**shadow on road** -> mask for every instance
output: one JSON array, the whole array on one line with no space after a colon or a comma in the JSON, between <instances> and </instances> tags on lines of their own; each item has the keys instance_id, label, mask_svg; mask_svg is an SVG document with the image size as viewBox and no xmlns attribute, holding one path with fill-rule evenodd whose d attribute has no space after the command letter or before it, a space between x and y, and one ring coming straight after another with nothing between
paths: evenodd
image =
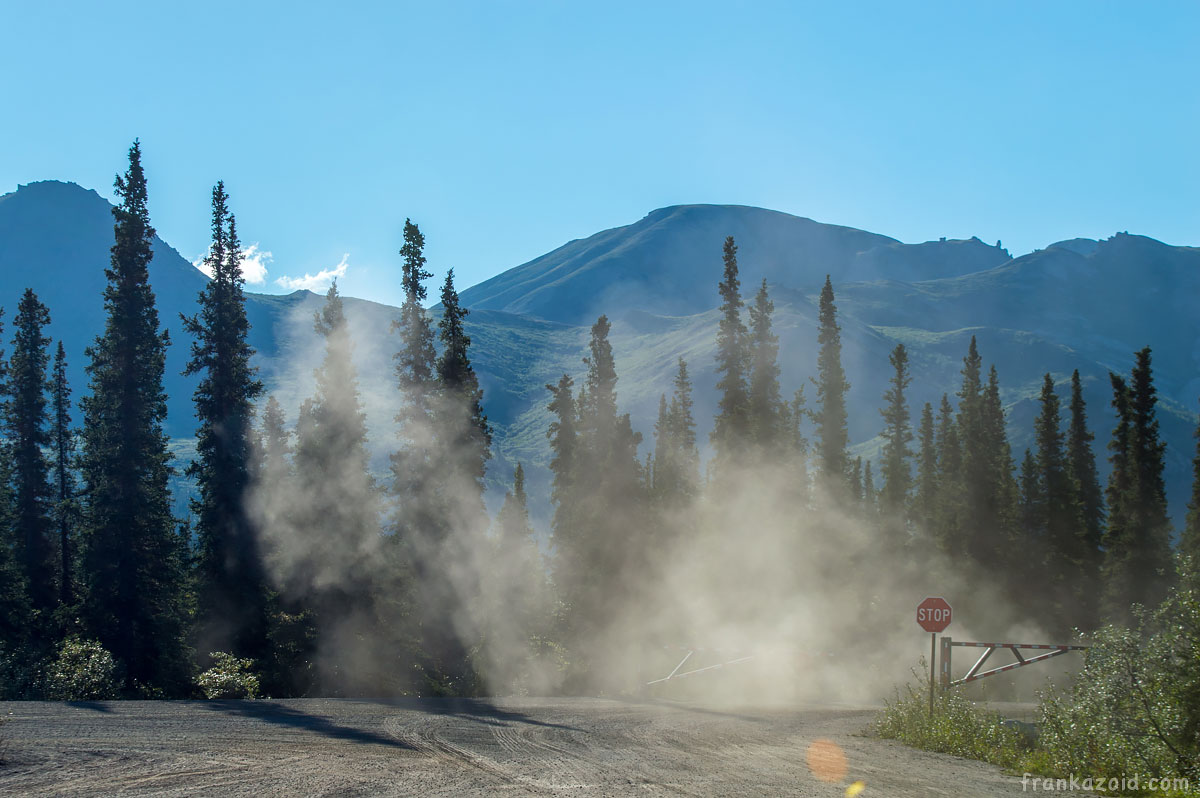
<instances>
[{"instance_id":1,"label":"shadow on road","mask_svg":"<svg viewBox=\"0 0 1200 798\"><path fill-rule=\"evenodd\" d=\"M112 713L112 708L103 703L95 701L81 701L70 701L64 702L70 707L89 710L102 713Z\"/></svg>"},{"instance_id":2,"label":"shadow on road","mask_svg":"<svg viewBox=\"0 0 1200 798\"><path fill-rule=\"evenodd\" d=\"M288 726L332 738L367 744L375 744L412 750L412 746L385 734L340 724L323 717L307 713L270 701L212 700L197 704L206 709L230 715L248 717L268 723Z\"/></svg>"},{"instance_id":3,"label":"shadow on road","mask_svg":"<svg viewBox=\"0 0 1200 798\"><path fill-rule=\"evenodd\" d=\"M500 726L516 723L572 731L583 731L574 726L538 720L524 713L503 709L484 699L448 697L443 698L389 699L370 700L366 699L350 699L364 703L390 706L399 709L438 715L456 717L471 720L485 725Z\"/></svg>"},{"instance_id":4,"label":"shadow on road","mask_svg":"<svg viewBox=\"0 0 1200 798\"><path fill-rule=\"evenodd\" d=\"M609 697L612 702L638 706L655 706L694 713L726 717L751 722L766 722L768 718L725 710L705 707L674 700L649 696L639 697L628 697Z\"/></svg>"}]
</instances>

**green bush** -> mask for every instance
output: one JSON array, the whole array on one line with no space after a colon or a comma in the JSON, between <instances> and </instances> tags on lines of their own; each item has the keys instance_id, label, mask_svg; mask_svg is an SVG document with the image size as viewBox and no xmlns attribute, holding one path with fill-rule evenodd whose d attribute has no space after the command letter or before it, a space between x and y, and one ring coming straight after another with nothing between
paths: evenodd
<instances>
[{"instance_id":1,"label":"green bush","mask_svg":"<svg viewBox=\"0 0 1200 798\"><path fill-rule=\"evenodd\" d=\"M101 700L117 698L119 691L120 681L117 665L112 656L99 642L69 636L61 645L56 656L46 670L43 682L43 691L47 699L58 700Z\"/></svg>"},{"instance_id":2,"label":"green bush","mask_svg":"<svg viewBox=\"0 0 1200 798\"><path fill-rule=\"evenodd\" d=\"M914 682L897 691L895 699L889 702L876 721L874 730L879 736L900 741L917 748L981 760L1006 767L1014 767L1023 762L1030 749L1028 736L1017 727L1008 723L997 713L985 709L955 692L939 693L935 698L933 715L929 711L927 679L914 672Z\"/></svg>"},{"instance_id":3,"label":"green bush","mask_svg":"<svg viewBox=\"0 0 1200 798\"><path fill-rule=\"evenodd\" d=\"M238 658L226 652L213 652L209 654L213 662L213 666L201 673L197 680L198 685L208 699L227 699L232 698L253 699L258 696L260 685L258 676L251 672L253 665L252 660Z\"/></svg>"},{"instance_id":4,"label":"green bush","mask_svg":"<svg viewBox=\"0 0 1200 798\"><path fill-rule=\"evenodd\" d=\"M1083 667L1069 690L1053 690L1044 696L1041 709L1042 747L1049 769L1059 772L1086 772L1104 776L1181 777L1200 785L1200 578L1195 574L1182 576L1179 586L1172 589L1163 604L1152 613L1139 612L1135 629L1108 626L1095 633Z\"/></svg>"}]
</instances>

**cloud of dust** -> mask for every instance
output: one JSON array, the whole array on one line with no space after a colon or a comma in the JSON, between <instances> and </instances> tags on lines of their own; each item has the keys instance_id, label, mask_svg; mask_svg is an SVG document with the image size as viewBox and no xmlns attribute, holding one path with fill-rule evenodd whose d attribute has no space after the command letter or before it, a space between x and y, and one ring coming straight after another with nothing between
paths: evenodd
<instances>
[{"instance_id":1,"label":"cloud of dust","mask_svg":"<svg viewBox=\"0 0 1200 798\"><path fill-rule=\"evenodd\" d=\"M353 379L366 414L376 480L363 478L364 464L352 448L326 451L319 483L298 479L290 461L268 463L248 499L263 540L273 584L289 602L316 604L320 617L316 655L320 692L377 696L430 691L412 659L421 646L444 672L478 674L482 682L466 689L495 694L552 694L567 690L764 705L796 702L859 703L885 699L929 650L929 637L915 622L916 605L927 595L944 596L955 608L955 622L946 633L958 639L1053 643L1021 620L989 572L969 572L921 542L922 530L904 530L916 543L899 549L880 534L880 522L815 484L797 486L793 470L758 462L723 472L720 486L669 512L646 512L644 528L627 530L628 566L605 576L609 587L600 604L601 625L581 639L563 627L563 609L547 576L552 552L540 552L530 536L508 535L487 519L475 480L458 476L453 464L469 454L467 413L445 412L456 421L438 430L405 429L409 443L445 442L450 455L416 469L422 475L403 496L386 495L392 474L379 468L383 456L400 448L393 421L402 402L389 360L400 338L351 324L356 370L342 371L342 379ZM296 333L278 398L292 420L315 387L313 372L327 358L326 341L312 333L312 307L290 319ZM347 529L339 512L320 517L297 512L298 508L366 507L374 522ZM572 667L586 659L587 678L571 680ZM605 479L597 474L584 476L585 485Z\"/></svg>"}]
</instances>

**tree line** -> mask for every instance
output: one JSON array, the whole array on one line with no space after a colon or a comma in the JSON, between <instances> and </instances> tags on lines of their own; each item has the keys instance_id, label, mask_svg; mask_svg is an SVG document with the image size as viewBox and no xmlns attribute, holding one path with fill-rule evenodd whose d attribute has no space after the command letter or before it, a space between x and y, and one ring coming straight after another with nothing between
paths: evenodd
<instances>
[{"instance_id":1,"label":"tree line","mask_svg":"<svg viewBox=\"0 0 1200 798\"><path fill-rule=\"evenodd\" d=\"M452 269L441 288L441 319L427 312L425 237L408 219L400 251L404 300L395 327L396 438L385 478L372 475L352 335L335 282L312 324L323 345L313 395L295 410L295 425L255 375L240 267L242 247L223 182L213 188L209 280L182 327L191 339L186 374L198 376L196 457L185 469L197 486L187 519L173 517L163 375L169 338L162 328L148 276L153 235L139 143L115 186L114 239L104 295L105 329L86 351L88 381L80 427L74 427L63 343L50 356L49 310L27 289L14 316L10 353L0 352L0 676L5 696L51 695L45 678L71 641L89 640L111 657L117 692L128 697L196 695L198 671L232 653L272 695L450 693L537 689L592 690L613 683L600 663L674 631L652 611L679 553L707 529L721 529L707 555L729 565L700 589L726 596L734 619L779 585L747 586L747 552L798 562L815 557L790 529L825 527L834 539L848 523L867 544L845 550L860 565L835 588L879 624L880 563L911 578L919 561L978 576L1054 634L1091 629L1161 600L1174 574L1149 347L1136 353L1130 374L1111 376L1115 424L1107 447L1112 476L1101 487L1079 372L1071 377L1065 409L1052 375L1045 376L1033 447L1017 463L1008 444L997 370L985 368L974 337L963 359L961 390L913 416L907 393L912 377L904 344L891 351L891 383L882 398L879 467L848 452L846 378L832 281L820 293L813 407L801 385L788 397L782 390L772 302L765 279L749 302L743 300L734 239L724 242L717 341L718 409L711 435L712 459L702 467L688 362L677 359L671 393L661 397L649 453L639 457L642 438L618 404L616 364L606 315L593 324L581 381L566 373L549 390L553 522L548 552L539 550L529 519L522 466L496 518L489 519L482 497L492 438ZM1200 447L1182 552L1200 556ZM738 501L751 484L772 486L760 498L771 510L739 516ZM634 636L625 620L632 606L644 617Z\"/></svg>"}]
</instances>

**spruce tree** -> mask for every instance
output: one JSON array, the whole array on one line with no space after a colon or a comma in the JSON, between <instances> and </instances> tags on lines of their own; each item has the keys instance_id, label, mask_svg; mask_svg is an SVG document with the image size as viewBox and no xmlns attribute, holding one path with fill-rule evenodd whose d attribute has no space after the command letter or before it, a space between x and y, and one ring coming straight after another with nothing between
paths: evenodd
<instances>
[{"instance_id":1,"label":"spruce tree","mask_svg":"<svg viewBox=\"0 0 1200 798\"><path fill-rule=\"evenodd\" d=\"M749 428L751 437L760 453L777 452L781 442L783 426L783 402L781 398L779 381L780 369L778 363L779 339L772 329L772 317L774 305L769 296L765 277L750 309L750 370L748 392L749 416Z\"/></svg>"},{"instance_id":2,"label":"spruce tree","mask_svg":"<svg viewBox=\"0 0 1200 798\"><path fill-rule=\"evenodd\" d=\"M77 545L76 525L78 517L74 468L75 439L70 416L70 389L67 377L64 344L59 340L54 360L51 381L51 450L53 457L53 518L58 534L60 564L59 601L62 606L71 606L75 600L75 556Z\"/></svg>"},{"instance_id":3,"label":"spruce tree","mask_svg":"<svg viewBox=\"0 0 1200 798\"><path fill-rule=\"evenodd\" d=\"M380 533L377 492L369 471L364 414L358 392L357 371L353 361L353 344L336 281L328 290L324 304L314 317L314 329L325 341L325 355L316 373L316 394L304 402L298 419L294 457L296 496L293 513L298 539L293 542L291 584L285 585L288 592L303 591L315 609L318 634L326 645L336 640L346 619L371 611L373 584L361 575L375 552ZM341 690L351 686L349 652L332 650L326 677L328 686Z\"/></svg>"},{"instance_id":4,"label":"spruce tree","mask_svg":"<svg viewBox=\"0 0 1200 798\"><path fill-rule=\"evenodd\" d=\"M1195 571L1200 571L1200 425L1199 423L1194 434L1197 442L1195 454L1192 462L1193 476L1191 498L1189 502L1185 528L1181 536L1179 547L1181 554L1189 558L1191 568Z\"/></svg>"},{"instance_id":5,"label":"spruce tree","mask_svg":"<svg viewBox=\"0 0 1200 798\"><path fill-rule=\"evenodd\" d=\"M49 466L44 450L50 443L45 392L47 387L48 346L50 339L42 332L50 320L49 313L31 289L26 289L18 306L8 370L9 399L5 415L5 431L11 447L13 470L13 521L15 525L18 559L23 570L33 608L46 613L55 606L61 594L55 575L59 568L52 533L53 496L49 478Z\"/></svg>"},{"instance_id":6,"label":"spruce tree","mask_svg":"<svg viewBox=\"0 0 1200 798\"><path fill-rule=\"evenodd\" d=\"M438 391L437 364L433 342L434 336L432 322L422 303L426 300L427 292L424 281L433 275L426 268L424 237L415 223L406 218L403 232L402 261L402 285L405 296L399 319L392 327L401 337L400 348L395 357L401 404L397 415L399 447L391 457L392 484L391 491L396 507L394 522L395 540L408 548L419 577L426 566L421 561L428 541L440 539L446 520L437 502L437 468L435 405Z\"/></svg>"},{"instance_id":7,"label":"spruce tree","mask_svg":"<svg viewBox=\"0 0 1200 798\"><path fill-rule=\"evenodd\" d=\"M1104 502L1092 447L1094 436L1088 428L1086 410L1079 370L1072 373L1069 424L1066 443L1067 451L1067 466L1076 494L1076 501L1080 508L1085 558L1084 565L1086 582L1095 583L1098 579L1105 518Z\"/></svg>"},{"instance_id":8,"label":"spruce tree","mask_svg":"<svg viewBox=\"0 0 1200 798\"><path fill-rule=\"evenodd\" d=\"M1081 512L1068 468L1061 425L1059 401L1051 374L1045 374L1040 399L1041 410L1035 424L1036 466L1040 491L1040 528L1044 535L1046 576L1049 581L1045 591L1052 607L1051 622L1057 624L1057 632L1065 633L1079 622L1084 589L1083 578L1084 555Z\"/></svg>"},{"instance_id":9,"label":"spruce tree","mask_svg":"<svg viewBox=\"0 0 1200 798\"><path fill-rule=\"evenodd\" d=\"M963 359L962 386L958 394L957 432L962 454L963 522L961 531L965 538L965 551L980 565L994 562L997 542L992 535L989 502L990 481L993 477L988 461L990 455L983 416L982 359L978 351L976 337L972 335L967 356Z\"/></svg>"},{"instance_id":10,"label":"spruce tree","mask_svg":"<svg viewBox=\"0 0 1200 798\"><path fill-rule=\"evenodd\" d=\"M679 358L677 371L673 383L673 392L669 404L665 394L660 397L659 415L655 427L655 448L651 478L652 493L661 508L668 509L675 508L697 494L699 482L698 459L695 438L695 424L692 412L693 402L691 395L692 386L684 358Z\"/></svg>"},{"instance_id":11,"label":"spruce tree","mask_svg":"<svg viewBox=\"0 0 1200 798\"><path fill-rule=\"evenodd\" d=\"M554 417L547 430L552 456L550 467L552 478L551 503L555 506L552 527L555 553L554 576L556 583L565 593L569 588L578 540L578 535L575 493L580 481L578 426L578 405L573 393L573 379L564 373L557 384L544 386L553 396L547 408Z\"/></svg>"},{"instance_id":12,"label":"spruce tree","mask_svg":"<svg viewBox=\"0 0 1200 798\"><path fill-rule=\"evenodd\" d=\"M794 392L791 402L787 403L786 422L786 435L788 476L793 488L792 493L797 506L801 508L807 507L811 498L810 493L808 458L809 441L804 434L804 423L808 416L804 391L802 386Z\"/></svg>"},{"instance_id":13,"label":"spruce tree","mask_svg":"<svg viewBox=\"0 0 1200 798\"><path fill-rule=\"evenodd\" d=\"M1163 475L1165 468L1165 443L1159 439L1159 423L1156 416L1157 397L1153 381L1150 347L1146 347L1136 353L1130 381L1130 406L1132 423L1129 440L1131 465L1133 470L1131 505L1126 507L1136 525L1137 539L1134 546L1135 562L1132 572L1134 588L1133 600L1149 607L1157 606L1164 596L1174 571L1171 564L1170 528Z\"/></svg>"},{"instance_id":14,"label":"spruce tree","mask_svg":"<svg viewBox=\"0 0 1200 798\"><path fill-rule=\"evenodd\" d=\"M31 609L24 570L17 558L19 543L16 536L18 529L14 522L12 485L13 481L12 446L5 437L0 436L0 643L10 650L26 641L31 631L30 622ZM10 403L8 365L2 343L0 343L0 420L7 414ZM4 310L0 307L0 339L2 339Z\"/></svg>"},{"instance_id":15,"label":"spruce tree","mask_svg":"<svg viewBox=\"0 0 1200 798\"><path fill-rule=\"evenodd\" d=\"M937 483L938 487L935 517L933 525L933 537L942 551L958 558L967 552L963 533L962 454L954 412L947 395L943 394L939 410L937 430L938 470Z\"/></svg>"},{"instance_id":16,"label":"spruce tree","mask_svg":"<svg viewBox=\"0 0 1200 798\"><path fill-rule=\"evenodd\" d=\"M1135 354L1135 365L1128 382L1116 375L1111 375L1118 420L1110 445L1112 469L1108 490L1109 519L1102 570L1105 583L1107 617L1116 620L1127 619L1133 603L1149 607L1157 605L1165 594L1172 574L1169 524L1163 478L1165 445L1159 440L1156 413L1156 390L1153 384L1150 348L1146 347Z\"/></svg>"},{"instance_id":17,"label":"spruce tree","mask_svg":"<svg viewBox=\"0 0 1200 798\"><path fill-rule=\"evenodd\" d=\"M188 669L184 646L183 558L170 509L168 439L162 428L167 413L163 379L168 334L161 331L148 269L154 232L148 217L146 183L137 141L129 150L129 169L116 179L115 236L104 296L105 330L87 350L90 394L83 399L83 446L81 466L85 504L86 543L82 563L86 580L83 613L88 633L95 636L125 667L127 692L146 685L177 694L186 683Z\"/></svg>"},{"instance_id":18,"label":"spruce tree","mask_svg":"<svg viewBox=\"0 0 1200 798\"><path fill-rule=\"evenodd\" d=\"M656 420L654 425L655 447L650 463L649 492L656 502L661 504L669 494L670 488L671 462L670 458L671 434L667 400L665 393L660 395Z\"/></svg>"},{"instance_id":19,"label":"spruce tree","mask_svg":"<svg viewBox=\"0 0 1200 798\"><path fill-rule=\"evenodd\" d=\"M816 457L827 488L835 492L846 482L850 475L847 451L848 444L846 394L849 388L841 362L840 328L837 324L835 298L830 278L828 274L819 299L818 364L817 390L820 407L816 414Z\"/></svg>"},{"instance_id":20,"label":"spruce tree","mask_svg":"<svg viewBox=\"0 0 1200 798\"><path fill-rule=\"evenodd\" d=\"M748 377L750 362L747 330L740 314L744 304L740 292L740 284L734 239L730 236L726 238L723 251L724 275L719 287L722 303L720 307L721 318L718 326L716 371L720 376L717 386L720 397L711 438L718 463L734 460L741 456L750 435L750 407Z\"/></svg>"},{"instance_id":21,"label":"spruce tree","mask_svg":"<svg viewBox=\"0 0 1200 798\"><path fill-rule=\"evenodd\" d=\"M517 463L514 472L512 489L506 493L501 509L497 516L499 535L502 543L511 544L525 540L533 534L529 521L527 498L524 487L525 481L524 469L521 463Z\"/></svg>"},{"instance_id":22,"label":"spruce tree","mask_svg":"<svg viewBox=\"0 0 1200 798\"><path fill-rule=\"evenodd\" d=\"M440 455L450 460L450 475L455 481L454 503L461 503L468 498L463 491L469 492L472 512L483 513L482 493L487 460L491 457L491 428L482 408L482 390L469 357L470 338L465 331L464 320L470 311L461 305L453 281L453 269L449 269L441 292L442 316L438 325L443 351L437 362L437 373L440 387L437 406Z\"/></svg>"},{"instance_id":23,"label":"spruce tree","mask_svg":"<svg viewBox=\"0 0 1200 798\"><path fill-rule=\"evenodd\" d=\"M889 361L893 368L893 374L888 391L883 396L885 407L880 411L885 423L883 435L882 470L884 482L880 497L881 511L889 518L902 519L905 512L911 485L911 473L908 461L912 454L908 445L913 439L910 419L905 392L911 380L906 349L902 343L896 346L890 356Z\"/></svg>"},{"instance_id":24,"label":"spruce tree","mask_svg":"<svg viewBox=\"0 0 1200 798\"><path fill-rule=\"evenodd\" d=\"M856 457L851 468L848 481L850 496L856 505L861 506L864 494L863 485L863 463L861 457Z\"/></svg>"},{"instance_id":25,"label":"spruce tree","mask_svg":"<svg viewBox=\"0 0 1200 798\"><path fill-rule=\"evenodd\" d=\"M609 627L607 611L612 593L632 590L645 584L647 537L640 532L644 525L641 467L636 454L642 435L633 431L629 415L618 412L616 387L618 379L609 334L611 327L607 317L602 315L591 328L585 387L578 402L578 447L575 478L580 489L572 492L576 515L570 583L566 585L570 608L573 643L581 664L586 668L605 634L620 632Z\"/></svg>"},{"instance_id":26,"label":"spruce tree","mask_svg":"<svg viewBox=\"0 0 1200 798\"><path fill-rule=\"evenodd\" d=\"M1027 563L1036 564L1038 578L1042 577L1042 561L1046 545L1045 532L1046 511L1041 473L1036 458L1030 450L1026 449L1020 468L1019 488L1020 492L1019 507L1019 522L1020 544L1025 551Z\"/></svg>"},{"instance_id":27,"label":"spruce tree","mask_svg":"<svg viewBox=\"0 0 1200 798\"><path fill-rule=\"evenodd\" d=\"M871 463L868 459L863 465L863 505L869 517L878 511L878 504L877 493Z\"/></svg>"},{"instance_id":28,"label":"spruce tree","mask_svg":"<svg viewBox=\"0 0 1200 798\"><path fill-rule=\"evenodd\" d=\"M923 406L920 424L918 430L919 447L916 486L912 510L914 520L922 529L925 534L929 533L935 516L938 491L938 468L937 449L935 443L935 425L932 405L927 402Z\"/></svg>"},{"instance_id":29,"label":"spruce tree","mask_svg":"<svg viewBox=\"0 0 1200 798\"><path fill-rule=\"evenodd\" d=\"M286 419L282 406L272 394L268 399L261 416L261 431L259 437L259 472L272 478L286 473L290 467L288 459L293 451L290 442L291 434L286 427Z\"/></svg>"},{"instance_id":30,"label":"spruce tree","mask_svg":"<svg viewBox=\"0 0 1200 798\"><path fill-rule=\"evenodd\" d=\"M441 527L441 540L425 542L434 545L422 554L434 557L421 568L422 582L418 585L423 601L423 649L431 658L430 667L460 691L474 689L468 686L474 675L468 662L469 649L479 644L476 639L462 639L477 632L455 630L455 620L467 616L461 585L453 586L446 577L447 563L466 563L478 561L487 521L483 498L486 463L491 456L491 429L482 407L482 391L468 355L471 342L463 323L469 311L461 306L450 269L441 291L442 316L438 325L443 351L436 364L438 390L433 403L436 484L428 497L437 508Z\"/></svg>"},{"instance_id":31,"label":"spruce tree","mask_svg":"<svg viewBox=\"0 0 1200 798\"><path fill-rule=\"evenodd\" d=\"M1103 593L1103 615L1106 620L1122 622L1128 619L1132 590L1129 580L1129 559L1132 555L1133 522L1130 516L1131 492L1133 481L1133 470L1130 460L1130 442L1132 423L1129 386L1124 377L1110 372L1110 382L1113 394L1112 403L1116 420L1107 448L1109 452L1110 473L1106 491L1108 510L1108 522L1104 535L1104 552L1101 565Z\"/></svg>"},{"instance_id":32,"label":"spruce tree","mask_svg":"<svg viewBox=\"0 0 1200 798\"><path fill-rule=\"evenodd\" d=\"M203 637L213 646L256 660L266 655L268 622L266 577L257 538L245 508L251 478L253 402L264 389L251 362L254 351L247 341L250 327L245 310L240 244L234 215L229 211L223 180L212 189L211 247L205 260L212 277L198 296L198 314L181 317L185 331L192 336L191 355L183 374L201 376L193 397L198 421L197 457L186 472L196 480L199 496L191 502L198 548L199 599Z\"/></svg>"}]
</instances>

